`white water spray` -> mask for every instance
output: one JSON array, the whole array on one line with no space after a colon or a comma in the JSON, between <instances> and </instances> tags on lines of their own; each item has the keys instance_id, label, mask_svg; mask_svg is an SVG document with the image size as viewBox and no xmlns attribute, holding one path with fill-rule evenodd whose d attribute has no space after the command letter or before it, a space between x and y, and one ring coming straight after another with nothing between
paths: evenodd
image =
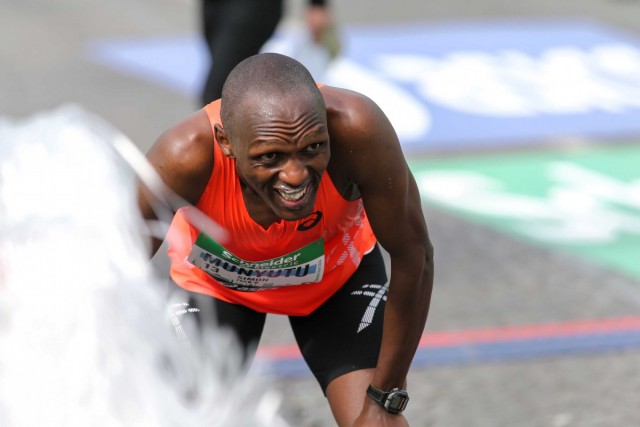
<instances>
[{"instance_id":1,"label":"white water spray","mask_svg":"<svg viewBox=\"0 0 640 427\"><path fill-rule=\"evenodd\" d=\"M42 426L59 427L80 426L222 426L281 427L286 425L277 413L278 395L266 391L258 377L249 375L240 380L240 367L232 338L219 330L205 329L203 340L187 346L179 342L169 326L161 280L154 276L148 257L143 223L137 209L135 189L136 174L149 174L148 165L139 166L141 157L127 139L103 121L77 107L69 106L19 122L0 121L0 427Z\"/></svg>"}]
</instances>

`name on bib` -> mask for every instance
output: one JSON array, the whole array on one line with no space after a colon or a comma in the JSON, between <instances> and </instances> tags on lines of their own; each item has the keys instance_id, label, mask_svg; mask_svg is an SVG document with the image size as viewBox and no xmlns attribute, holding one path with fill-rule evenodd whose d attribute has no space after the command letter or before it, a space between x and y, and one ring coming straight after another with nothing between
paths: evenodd
<instances>
[{"instance_id":1,"label":"name on bib","mask_svg":"<svg viewBox=\"0 0 640 427\"><path fill-rule=\"evenodd\" d=\"M322 237L295 251L278 257L259 261L249 261L241 258L232 253L204 233L200 233L192 248L187 260L225 286L240 291L257 291L319 282L322 278L324 270L324 238Z\"/></svg>"}]
</instances>

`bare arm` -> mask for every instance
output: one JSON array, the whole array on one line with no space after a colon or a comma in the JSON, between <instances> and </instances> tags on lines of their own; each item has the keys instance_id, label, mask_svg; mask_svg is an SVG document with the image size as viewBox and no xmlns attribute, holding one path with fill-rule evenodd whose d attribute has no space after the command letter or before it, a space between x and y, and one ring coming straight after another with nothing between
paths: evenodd
<instances>
[{"instance_id":1,"label":"bare arm","mask_svg":"<svg viewBox=\"0 0 640 427\"><path fill-rule=\"evenodd\" d=\"M158 174L166 186L187 203L195 205L201 196L208 182L213 166L213 149L214 139L209 121L204 110L199 110L174 127L163 133L149 150L146 157ZM148 220L156 220L157 216L154 207L163 202L155 197L147 188L139 183L138 190L138 203L143 217ZM154 238L152 246L152 254L156 252L163 241ZM169 207L175 211L179 206Z\"/></svg>"},{"instance_id":2,"label":"bare arm","mask_svg":"<svg viewBox=\"0 0 640 427\"><path fill-rule=\"evenodd\" d=\"M428 313L433 282L433 251L429 238L417 186L404 158L395 132L383 112L369 98L350 92L344 92L343 103L338 109L343 112L329 113L329 117L335 116L331 122L332 160L336 159L336 168L347 174L346 178L358 184L366 211L374 232L380 243L390 255L391 269L389 292L385 311L382 346L372 385L383 390L404 386L407 374L422 334ZM380 411L380 407L369 399L365 399L364 415L367 411ZM337 89L326 89L329 93Z\"/></svg>"}]
</instances>

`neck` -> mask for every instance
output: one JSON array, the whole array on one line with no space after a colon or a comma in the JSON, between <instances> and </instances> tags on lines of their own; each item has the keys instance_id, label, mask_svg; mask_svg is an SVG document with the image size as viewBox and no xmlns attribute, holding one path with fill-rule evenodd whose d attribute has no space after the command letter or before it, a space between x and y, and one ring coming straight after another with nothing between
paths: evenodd
<instances>
[{"instance_id":1,"label":"neck","mask_svg":"<svg viewBox=\"0 0 640 427\"><path fill-rule=\"evenodd\" d=\"M282 219L274 213L272 209L265 203L263 199L259 196L250 188L241 182L242 193L245 206L248 213L252 220L266 230L274 223L282 221Z\"/></svg>"}]
</instances>

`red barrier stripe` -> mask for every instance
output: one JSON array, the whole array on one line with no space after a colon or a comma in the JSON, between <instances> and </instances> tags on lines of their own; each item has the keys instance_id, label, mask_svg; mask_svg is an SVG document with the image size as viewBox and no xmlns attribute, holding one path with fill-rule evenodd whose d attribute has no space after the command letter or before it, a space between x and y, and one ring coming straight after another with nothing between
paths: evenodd
<instances>
[{"instance_id":1,"label":"red barrier stripe","mask_svg":"<svg viewBox=\"0 0 640 427\"><path fill-rule=\"evenodd\" d=\"M486 343L555 338L583 335L604 334L618 332L640 330L640 317L626 317L542 324L489 328L468 329L456 331L437 331L425 333L420 340L419 348L442 347ZM265 346L258 349L258 357L266 359L288 359L301 357L300 351L295 344Z\"/></svg>"}]
</instances>

